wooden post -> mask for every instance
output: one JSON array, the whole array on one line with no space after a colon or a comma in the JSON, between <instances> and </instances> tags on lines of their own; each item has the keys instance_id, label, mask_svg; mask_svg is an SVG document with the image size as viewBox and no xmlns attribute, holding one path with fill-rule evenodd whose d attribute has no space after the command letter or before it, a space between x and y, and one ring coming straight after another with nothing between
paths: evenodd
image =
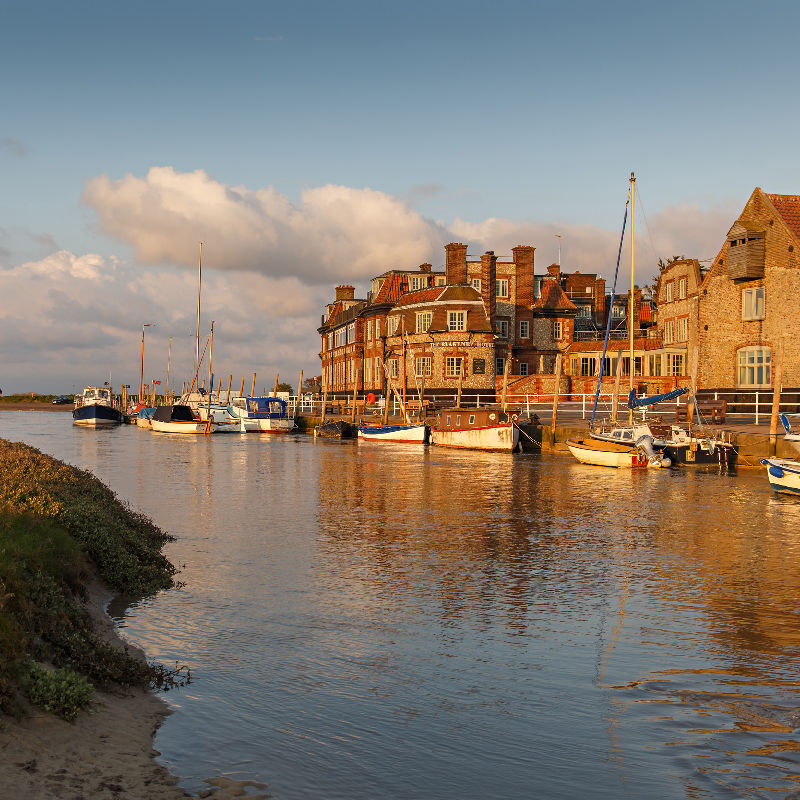
<instances>
[{"instance_id":1,"label":"wooden post","mask_svg":"<svg viewBox=\"0 0 800 800\"><path fill-rule=\"evenodd\" d=\"M383 423L385 426L388 422L389 414L389 403L391 395L389 385L388 371L385 365L385 357L381 361L381 362L384 373L384 383L385 387L384 396L384 402L385 406L384 410Z\"/></svg>"},{"instance_id":2,"label":"wooden post","mask_svg":"<svg viewBox=\"0 0 800 800\"><path fill-rule=\"evenodd\" d=\"M510 368L511 354L509 349L508 356L505 361L504 368L504 374L503 381L501 399L502 409L504 413L506 409L506 403L508 379L509 370Z\"/></svg>"},{"instance_id":3,"label":"wooden post","mask_svg":"<svg viewBox=\"0 0 800 800\"><path fill-rule=\"evenodd\" d=\"M274 385L274 389L273 396L277 397L278 389L279 377L279 373L276 373Z\"/></svg>"},{"instance_id":4,"label":"wooden post","mask_svg":"<svg viewBox=\"0 0 800 800\"><path fill-rule=\"evenodd\" d=\"M302 392L303 376L303 370L301 369L299 374L299 378L297 395L296 408L295 412L297 415L300 405L300 401Z\"/></svg>"},{"instance_id":5,"label":"wooden post","mask_svg":"<svg viewBox=\"0 0 800 800\"><path fill-rule=\"evenodd\" d=\"M699 355L699 346L694 346L692 356L691 377L689 397L687 404L687 419L689 436L692 437L693 419L695 411L696 399L698 369Z\"/></svg>"},{"instance_id":6,"label":"wooden post","mask_svg":"<svg viewBox=\"0 0 800 800\"><path fill-rule=\"evenodd\" d=\"M457 398L456 407L459 408L461 407L461 400L463 380L464 370L464 357L458 357L459 373L459 378L457 392Z\"/></svg>"},{"instance_id":7,"label":"wooden post","mask_svg":"<svg viewBox=\"0 0 800 800\"><path fill-rule=\"evenodd\" d=\"M326 415L327 395L327 390L326 369L323 364L322 379L322 405L321 420L320 424L323 425L325 424Z\"/></svg>"},{"instance_id":8,"label":"wooden post","mask_svg":"<svg viewBox=\"0 0 800 800\"><path fill-rule=\"evenodd\" d=\"M233 374L229 375L229 381L227 389L226 400L226 405L229 405L230 399L230 394L232 379L232 375Z\"/></svg>"},{"instance_id":9,"label":"wooden post","mask_svg":"<svg viewBox=\"0 0 800 800\"><path fill-rule=\"evenodd\" d=\"M256 372L253 373L251 392L251 396L255 396L256 375Z\"/></svg>"},{"instance_id":10,"label":"wooden post","mask_svg":"<svg viewBox=\"0 0 800 800\"><path fill-rule=\"evenodd\" d=\"M240 397L244 397L244 382L245 380L244 375L241 380L240 393Z\"/></svg>"},{"instance_id":11,"label":"wooden post","mask_svg":"<svg viewBox=\"0 0 800 800\"><path fill-rule=\"evenodd\" d=\"M562 364L562 353L559 352L556 358L555 371L554 392L552 414L552 443L555 444L556 438L557 414L559 395Z\"/></svg>"},{"instance_id":12,"label":"wooden post","mask_svg":"<svg viewBox=\"0 0 800 800\"><path fill-rule=\"evenodd\" d=\"M622 356L623 350L620 348L617 352L617 359L615 380L612 398L611 419L613 424L615 424L617 419L618 401L621 380L622 372Z\"/></svg>"},{"instance_id":13,"label":"wooden post","mask_svg":"<svg viewBox=\"0 0 800 800\"><path fill-rule=\"evenodd\" d=\"M351 417L351 421L354 425L356 417L357 403L358 380L359 372L357 368L354 375L354 383L352 403Z\"/></svg>"},{"instance_id":14,"label":"wooden post","mask_svg":"<svg viewBox=\"0 0 800 800\"><path fill-rule=\"evenodd\" d=\"M772 365L773 369L773 394L772 409L770 423L770 455L775 456L777 453L777 442L778 422L780 410L780 399L782 379L783 353L784 344L783 339L779 340L775 359Z\"/></svg>"}]
</instances>

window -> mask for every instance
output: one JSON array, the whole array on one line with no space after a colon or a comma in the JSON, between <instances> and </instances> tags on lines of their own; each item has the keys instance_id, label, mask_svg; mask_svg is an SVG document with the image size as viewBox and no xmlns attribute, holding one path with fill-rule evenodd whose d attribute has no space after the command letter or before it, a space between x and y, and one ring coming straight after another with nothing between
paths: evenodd
<instances>
[{"instance_id":1,"label":"window","mask_svg":"<svg viewBox=\"0 0 800 800\"><path fill-rule=\"evenodd\" d=\"M582 318L590 318L592 314L592 307L589 305L583 304L585 305L578 305L578 316Z\"/></svg>"},{"instance_id":2,"label":"window","mask_svg":"<svg viewBox=\"0 0 800 800\"><path fill-rule=\"evenodd\" d=\"M475 421L475 415L473 414L469 416L469 423L470 425L474 425Z\"/></svg>"},{"instance_id":3,"label":"window","mask_svg":"<svg viewBox=\"0 0 800 800\"><path fill-rule=\"evenodd\" d=\"M381 321L378 317L375 320L375 337L376 339L380 338L381 334Z\"/></svg>"},{"instance_id":4,"label":"window","mask_svg":"<svg viewBox=\"0 0 800 800\"><path fill-rule=\"evenodd\" d=\"M366 326L366 337L367 341L372 340L372 331L373 329L372 324L372 320L368 320Z\"/></svg>"},{"instance_id":5,"label":"window","mask_svg":"<svg viewBox=\"0 0 800 800\"><path fill-rule=\"evenodd\" d=\"M688 324L688 317L682 317L677 320L677 341L682 342L688 342L688 333L689 329Z\"/></svg>"},{"instance_id":6,"label":"window","mask_svg":"<svg viewBox=\"0 0 800 800\"><path fill-rule=\"evenodd\" d=\"M678 284L678 299L686 299L687 295L687 279L684 277L679 279Z\"/></svg>"},{"instance_id":7,"label":"window","mask_svg":"<svg viewBox=\"0 0 800 800\"><path fill-rule=\"evenodd\" d=\"M496 279L496 297L508 298L508 279Z\"/></svg>"},{"instance_id":8,"label":"window","mask_svg":"<svg viewBox=\"0 0 800 800\"><path fill-rule=\"evenodd\" d=\"M416 374L419 378L423 376L428 377L431 375L431 356L424 356L415 358L415 365Z\"/></svg>"},{"instance_id":9,"label":"window","mask_svg":"<svg viewBox=\"0 0 800 800\"><path fill-rule=\"evenodd\" d=\"M472 278L471 280L471 284L473 288L477 290L479 292L481 292L482 286L482 282L480 278Z\"/></svg>"},{"instance_id":10,"label":"window","mask_svg":"<svg viewBox=\"0 0 800 800\"><path fill-rule=\"evenodd\" d=\"M455 357L449 356L445 358L446 377L456 377L460 375L462 370L462 364L463 358L459 356Z\"/></svg>"},{"instance_id":11,"label":"window","mask_svg":"<svg viewBox=\"0 0 800 800\"><path fill-rule=\"evenodd\" d=\"M505 359L502 357L498 357L494 360L496 361L495 371L496 375L503 375L505 371Z\"/></svg>"},{"instance_id":12,"label":"window","mask_svg":"<svg viewBox=\"0 0 800 800\"><path fill-rule=\"evenodd\" d=\"M585 377L595 375L597 360L594 356L584 356L580 358L580 376Z\"/></svg>"},{"instance_id":13,"label":"window","mask_svg":"<svg viewBox=\"0 0 800 800\"><path fill-rule=\"evenodd\" d=\"M508 338L509 321L504 319L497 319L496 322L496 334L502 338Z\"/></svg>"},{"instance_id":14,"label":"window","mask_svg":"<svg viewBox=\"0 0 800 800\"><path fill-rule=\"evenodd\" d=\"M347 340L349 344L355 342L355 338L356 328L355 323L351 323L347 328Z\"/></svg>"},{"instance_id":15,"label":"window","mask_svg":"<svg viewBox=\"0 0 800 800\"><path fill-rule=\"evenodd\" d=\"M740 386L768 386L771 382L771 348L753 346L740 349L737 353L738 369L738 382Z\"/></svg>"},{"instance_id":16,"label":"window","mask_svg":"<svg viewBox=\"0 0 800 800\"><path fill-rule=\"evenodd\" d=\"M399 316L392 316L387 318L387 335L391 336L395 335L399 326L400 319Z\"/></svg>"},{"instance_id":17,"label":"window","mask_svg":"<svg viewBox=\"0 0 800 800\"><path fill-rule=\"evenodd\" d=\"M555 320L552 324L552 337L554 340L558 340L562 339L563 335L563 322L560 320Z\"/></svg>"},{"instance_id":18,"label":"window","mask_svg":"<svg viewBox=\"0 0 800 800\"><path fill-rule=\"evenodd\" d=\"M742 289L742 320L754 320L763 319L765 315L765 292L764 287Z\"/></svg>"},{"instance_id":19,"label":"window","mask_svg":"<svg viewBox=\"0 0 800 800\"><path fill-rule=\"evenodd\" d=\"M614 305L612 308L612 318L617 319L622 319L625 315L624 308L620 305Z\"/></svg>"},{"instance_id":20,"label":"window","mask_svg":"<svg viewBox=\"0 0 800 800\"><path fill-rule=\"evenodd\" d=\"M445 286L446 284L446 280L445 276L437 276L435 279L435 285L438 287Z\"/></svg>"},{"instance_id":21,"label":"window","mask_svg":"<svg viewBox=\"0 0 800 800\"><path fill-rule=\"evenodd\" d=\"M342 327L335 331L335 343L336 347L344 346L346 343L346 328Z\"/></svg>"},{"instance_id":22,"label":"window","mask_svg":"<svg viewBox=\"0 0 800 800\"><path fill-rule=\"evenodd\" d=\"M519 362L519 374L525 376L529 375L529 366L527 362Z\"/></svg>"},{"instance_id":23,"label":"window","mask_svg":"<svg viewBox=\"0 0 800 800\"><path fill-rule=\"evenodd\" d=\"M427 288L427 275L419 275L417 276L411 276L409 282L409 287L411 291L421 290L419 289Z\"/></svg>"},{"instance_id":24,"label":"window","mask_svg":"<svg viewBox=\"0 0 800 800\"><path fill-rule=\"evenodd\" d=\"M661 355L649 355L648 360L649 376L660 377L662 373L662 359Z\"/></svg>"},{"instance_id":25,"label":"window","mask_svg":"<svg viewBox=\"0 0 800 800\"><path fill-rule=\"evenodd\" d=\"M684 375L684 363L685 359L683 354L667 354L668 376L680 376Z\"/></svg>"},{"instance_id":26,"label":"window","mask_svg":"<svg viewBox=\"0 0 800 800\"><path fill-rule=\"evenodd\" d=\"M527 320L521 320L519 324L519 334L520 338L529 338L530 334L530 322Z\"/></svg>"},{"instance_id":27,"label":"window","mask_svg":"<svg viewBox=\"0 0 800 800\"><path fill-rule=\"evenodd\" d=\"M473 374L485 374L485 359L475 358L472 362L472 370Z\"/></svg>"},{"instance_id":28,"label":"window","mask_svg":"<svg viewBox=\"0 0 800 800\"><path fill-rule=\"evenodd\" d=\"M432 321L432 312L421 312L416 314L416 332L419 333L428 331Z\"/></svg>"},{"instance_id":29,"label":"window","mask_svg":"<svg viewBox=\"0 0 800 800\"><path fill-rule=\"evenodd\" d=\"M664 344L672 344L674 341L674 320L666 320L664 326L664 334L663 336Z\"/></svg>"},{"instance_id":30,"label":"window","mask_svg":"<svg viewBox=\"0 0 800 800\"><path fill-rule=\"evenodd\" d=\"M391 378L398 378L398 358L393 358L389 360L389 370Z\"/></svg>"},{"instance_id":31,"label":"window","mask_svg":"<svg viewBox=\"0 0 800 800\"><path fill-rule=\"evenodd\" d=\"M328 333L327 338L327 347L329 350L333 348L334 333Z\"/></svg>"},{"instance_id":32,"label":"window","mask_svg":"<svg viewBox=\"0 0 800 800\"><path fill-rule=\"evenodd\" d=\"M455 331L465 331L465 326L466 312L462 311L452 311L448 313L448 330Z\"/></svg>"},{"instance_id":33,"label":"window","mask_svg":"<svg viewBox=\"0 0 800 800\"><path fill-rule=\"evenodd\" d=\"M673 301L674 287L674 281L666 282L665 291L665 302L669 303Z\"/></svg>"}]
</instances>

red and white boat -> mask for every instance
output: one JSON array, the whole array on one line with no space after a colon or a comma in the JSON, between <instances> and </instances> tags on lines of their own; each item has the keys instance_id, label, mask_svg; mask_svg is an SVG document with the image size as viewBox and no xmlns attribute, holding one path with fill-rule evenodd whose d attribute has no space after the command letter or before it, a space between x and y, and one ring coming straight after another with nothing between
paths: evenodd
<instances>
[{"instance_id":1,"label":"red and white boat","mask_svg":"<svg viewBox=\"0 0 800 800\"><path fill-rule=\"evenodd\" d=\"M517 424L517 414L504 412L498 408L452 408L441 411L437 417L437 423L431 430L432 443L437 446L467 449L513 452L519 448L519 428Z\"/></svg>"}]
</instances>

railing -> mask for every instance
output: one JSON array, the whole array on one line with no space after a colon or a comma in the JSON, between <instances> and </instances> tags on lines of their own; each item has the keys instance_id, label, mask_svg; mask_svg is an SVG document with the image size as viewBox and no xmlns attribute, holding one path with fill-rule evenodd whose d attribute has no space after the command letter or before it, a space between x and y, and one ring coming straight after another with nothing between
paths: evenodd
<instances>
[{"instance_id":1,"label":"railing","mask_svg":"<svg viewBox=\"0 0 800 800\"><path fill-rule=\"evenodd\" d=\"M726 403L725 421L741 424L770 425L773 393L770 388L749 391L733 390L708 391L699 389L696 400L700 406L711 402ZM560 421L587 420L591 415L595 395L591 393L559 393L557 413ZM526 394L507 393L506 404L547 421L551 419L554 397L553 393ZM659 416L670 422L675 419L677 410L687 405L687 396L683 395L673 400L637 410L637 416L651 417ZM296 397L289 397L289 411L295 415L319 416L322 412L322 399L305 394L298 402ZM500 393L465 391L462 396L462 407L476 407L498 404ZM780 394L779 412L800 417L800 389L786 389ZM424 399L428 413L455 406L457 398L452 394L442 395L425 392ZM352 414L352 394L346 397L341 393L336 398L329 397L327 413ZM357 414L381 414L385 413L384 398L379 396L373 404L367 406L363 391L356 400ZM603 416L611 412L612 394L604 390L599 396L598 415ZM418 396L415 391L408 391L406 403L407 409L416 413L419 406ZM618 399L618 417L627 414L627 388L623 388ZM392 396L389 411L392 416L401 415L401 404Z\"/></svg>"}]
</instances>

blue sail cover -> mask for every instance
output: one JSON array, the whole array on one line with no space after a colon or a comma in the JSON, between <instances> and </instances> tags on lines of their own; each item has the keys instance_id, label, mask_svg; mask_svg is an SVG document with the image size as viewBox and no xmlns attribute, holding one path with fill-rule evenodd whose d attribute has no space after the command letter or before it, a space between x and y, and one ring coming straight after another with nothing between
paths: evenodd
<instances>
[{"instance_id":1,"label":"blue sail cover","mask_svg":"<svg viewBox=\"0 0 800 800\"><path fill-rule=\"evenodd\" d=\"M663 394L640 398L637 398L635 389L632 389L629 396L628 405L628 409L634 409L654 404L660 402L674 399L688 392L689 388L683 387Z\"/></svg>"}]
</instances>

